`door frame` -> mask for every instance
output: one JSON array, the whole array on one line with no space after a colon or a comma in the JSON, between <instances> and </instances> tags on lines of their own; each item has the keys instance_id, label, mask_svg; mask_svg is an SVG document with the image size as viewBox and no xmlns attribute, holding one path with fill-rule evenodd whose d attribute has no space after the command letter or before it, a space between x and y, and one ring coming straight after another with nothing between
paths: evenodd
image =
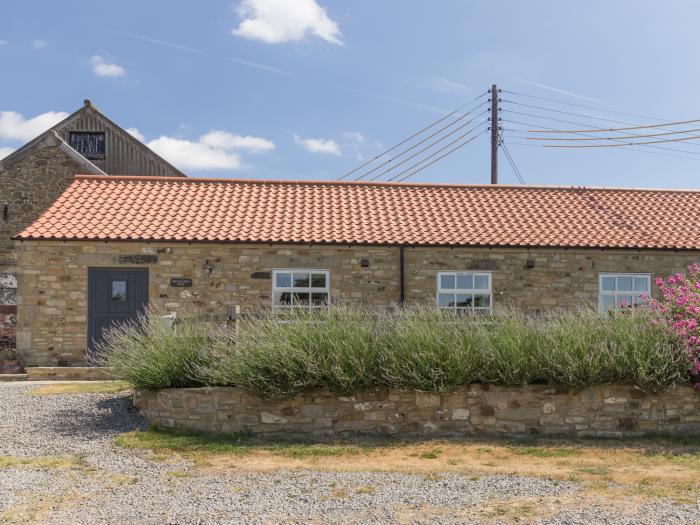
<instances>
[{"instance_id":1,"label":"door frame","mask_svg":"<svg viewBox=\"0 0 700 525\"><path fill-rule=\"evenodd\" d=\"M145 306L149 306L150 296L149 292L150 284L150 273L148 267L142 267L94 266L89 266L87 270L87 322L86 359L89 364L91 351L91 343L93 339L93 313L91 307L95 300L94 293L96 293L95 278L96 272L104 271L125 272L134 272L145 273L146 280L145 293Z\"/></svg>"}]
</instances>

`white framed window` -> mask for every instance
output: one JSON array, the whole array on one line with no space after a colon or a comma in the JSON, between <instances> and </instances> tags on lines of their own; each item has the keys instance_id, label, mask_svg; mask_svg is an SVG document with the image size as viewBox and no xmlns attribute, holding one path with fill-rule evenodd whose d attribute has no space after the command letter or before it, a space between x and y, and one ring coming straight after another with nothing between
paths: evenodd
<instances>
[{"instance_id":1,"label":"white framed window","mask_svg":"<svg viewBox=\"0 0 700 525\"><path fill-rule=\"evenodd\" d=\"M492 277L491 272L473 272L437 272L437 303L440 308L450 309L467 312L472 311L491 312L492 306Z\"/></svg>"},{"instance_id":2,"label":"white framed window","mask_svg":"<svg viewBox=\"0 0 700 525\"><path fill-rule=\"evenodd\" d=\"M649 297L651 289L651 274L641 273L601 273L599 276L599 298L598 302L600 311L605 311L611 308L629 306L633 306L641 303L645 297Z\"/></svg>"},{"instance_id":3,"label":"white framed window","mask_svg":"<svg viewBox=\"0 0 700 525\"><path fill-rule=\"evenodd\" d=\"M280 311L292 308L301 308L312 309L327 308L330 303L330 271L313 269L278 269L272 271L272 302L273 310Z\"/></svg>"}]
</instances>

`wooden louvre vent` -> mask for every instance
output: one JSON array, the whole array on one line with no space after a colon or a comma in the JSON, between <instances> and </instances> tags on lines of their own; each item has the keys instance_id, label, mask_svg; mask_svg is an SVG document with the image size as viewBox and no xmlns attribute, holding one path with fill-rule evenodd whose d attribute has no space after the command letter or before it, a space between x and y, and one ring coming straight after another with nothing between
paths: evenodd
<instances>
[{"instance_id":1,"label":"wooden louvre vent","mask_svg":"<svg viewBox=\"0 0 700 525\"><path fill-rule=\"evenodd\" d=\"M105 159L105 132L81 132L69 132L69 145L87 159Z\"/></svg>"}]
</instances>

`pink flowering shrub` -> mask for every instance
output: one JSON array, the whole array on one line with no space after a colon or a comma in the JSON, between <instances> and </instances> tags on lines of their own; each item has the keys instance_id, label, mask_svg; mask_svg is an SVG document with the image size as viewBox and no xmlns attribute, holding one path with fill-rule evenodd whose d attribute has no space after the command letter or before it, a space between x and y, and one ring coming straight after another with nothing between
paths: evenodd
<instances>
[{"instance_id":1,"label":"pink flowering shrub","mask_svg":"<svg viewBox=\"0 0 700 525\"><path fill-rule=\"evenodd\" d=\"M660 278L656 278L656 284L662 292L663 299L659 300L651 299L649 302L651 307L659 313L662 321L666 323L670 331L677 336L684 345L691 358L690 373L696 388L700 389L700 269L697 263L693 263L688 268L688 276L680 273L669 276L665 281Z\"/></svg>"}]
</instances>

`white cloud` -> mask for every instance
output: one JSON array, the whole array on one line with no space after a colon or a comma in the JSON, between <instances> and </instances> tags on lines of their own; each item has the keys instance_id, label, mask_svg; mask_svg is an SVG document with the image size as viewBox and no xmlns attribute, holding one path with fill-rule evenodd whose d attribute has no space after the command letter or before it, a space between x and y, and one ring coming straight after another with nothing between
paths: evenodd
<instances>
[{"instance_id":1,"label":"white cloud","mask_svg":"<svg viewBox=\"0 0 700 525\"><path fill-rule=\"evenodd\" d=\"M32 139L67 117L69 113L51 111L43 113L30 119L25 119L25 117L19 113L12 111L2 111L0 114L0 139L15 140L25 142Z\"/></svg>"},{"instance_id":2,"label":"white cloud","mask_svg":"<svg viewBox=\"0 0 700 525\"><path fill-rule=\"evenodd\" d=\"M33 48L38 50L44 48L48 46L48 42L44 40L40 39L33 39L32 44Z\"/></svg>"},{"instance_id":3,"label":"white cloud","mask_svg":"<svg viewBox=\"0 0 700 525\"><path fill-rule=\"evenodd\" d=\"M447 94L466 94L471 91L469 87L441 76L434 75L429 77L425 81L425 86L438 93Z\"/></svg>"},{"instance_id":4,"label":"white cloud","mask_svg":"<svg viewBox=\"0 0 700 525\"><path fill-rule=\"evenodd\" d=\"M146 144L154 151L179 168L195 170L219 169L234 170L242 167L241 156L237 153L214 148L200 142L196 142L164 136L162 136Z\"/></svg>"},{"instance_id":5,"label":"white cloud","mask_svg":"<svg viewBox=\"0 0 700 525\"><path fill-rule=\"evenodd\" d=\"M212 169L235 170L244 167L239 150L255 153L259 153L274 150L275 146L273 142L263 138L250 136L245 136L218 130L213 130L194 141L166 136L162 136L147 143L148 147L178 167L184 170L208 170Z\"/></svg>"},{"instance_id":6,"label":"white cloud","mask_svg":"<svg viewBox=\"0 0 700 525\"><path fill-rule=\"evenodd\" d=\"M98 76L103 77L118 77L126 74L126 70L122 67L116 64L108 63L99 55L94 55L89 61L94 73Z\"/></svg>"},{"instance_id":7,"label":"white cloud","mask_svg":"<svg viewBox=\"0 0 700 525\"><path fill-rule=\"evenodd\" d=\"M11 154L14 150L14 148L8 147L0 147L0 160L6 157Z\"/></svg>"},{"instance_id":8,"label":"white cloud","mask_svg":"<svg viewBox=\"0 0 700 525\"><path fill-rule=\"evenodd\" d=\"M126 129L127 134L128 133L135 138L140 141L143 142L145 141L145 138L138 128L131 127Z\"/></svg>"},{"instance_id":9,"label":"white cloud","mask_svg":"<svg viewBox=\"0 0 700 525\"><path fill-rule=\"evenodd\" d=\"M256 153L267 152L275 149L275 145L272 141L260 137L248 136L243 136L236 134L223 131L214 130L201 137L199 141L214 148L225 149L239 149L248 151L252 153Z\"/></svg>"},{"instance_id":10,"label":"white cloud","mask_svg":"<svg viewBox=\"0 0 700 525\"><path fill-rule=\"evenodd\" d=\"M270 44L275 44L293 41L300 41L308 34L312 34L332 44L343 45L340 39L341 33L337 23L328 17L324 8L317 4L315 0L244 0L235 8L242 20L237 28L232 29L232 34L241 37L260 41Z\"/></svg>"},{"instance_id":11,"label":"white cloud","mask_svg":"<svg viewBox=\"0 0 700 525\"><path fill-rule=\"evenodd\" d=\"M0 39L0 47L8 45L8 41Z\"/></svg>"},{"instance_id":12,"label":"white cloud","mask_svg":"<svg viewBox=\"0 0 700 525\"><path fill-rule=\"evenodd\" d=\"M313 138L302 138L296 134L294 134L294 140L295 144L299 145L308 151L312 153L339 155L342 154L340 147L333 139Z\"/></svg>"},{"instance_id":13,"label":"white cloud","mask_svg":"<svg viewBox=\"0 0 700 525\"><path fill-rule=\"evenodd\" d=\"M342 136L346 139L356 143L360 144L365 142L365 138L363 134L360 132L354 131L347 131L342 133Z\"/></svg>"}]
</instances>

